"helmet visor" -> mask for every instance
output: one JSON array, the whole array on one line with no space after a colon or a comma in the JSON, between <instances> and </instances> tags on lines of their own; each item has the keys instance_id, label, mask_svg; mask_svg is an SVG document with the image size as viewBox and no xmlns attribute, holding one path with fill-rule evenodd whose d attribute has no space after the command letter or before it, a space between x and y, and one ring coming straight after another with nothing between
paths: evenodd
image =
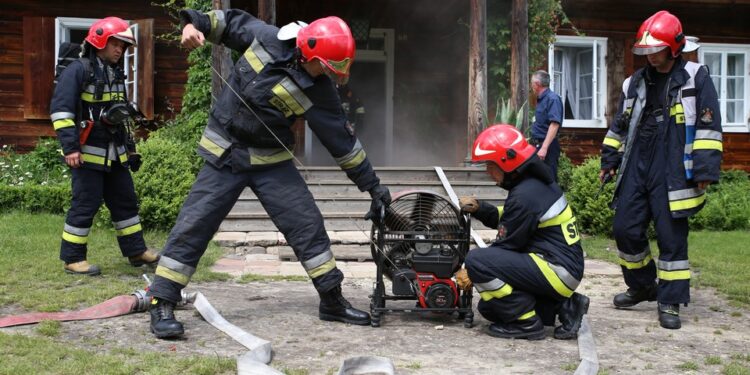
<instances>
[{"instance_id":1,"label":"helmet visor","mask_svg":"<svg viewBox=\"0 0 750 375\"><path fill-rule=\"evenodd\" d=\"M339 74L335 71L328 65L324 62L318 59L325 75L329 77L332 81L338 85L344 85L348 83L349 77L348 72L345 74Z\"/></svg>"},{"instance_id":2,"label":"helmet visor","mask_svg":"<svg viewBox=\"0 0 750 375\"><path fill-rule=\"evenodd\" d=\"M665 45L657 46L641 46L635 45L632 50L633 54L638 55L649 55L655 53L656 53L669 47Z\"/></svg>"}]
</instances>

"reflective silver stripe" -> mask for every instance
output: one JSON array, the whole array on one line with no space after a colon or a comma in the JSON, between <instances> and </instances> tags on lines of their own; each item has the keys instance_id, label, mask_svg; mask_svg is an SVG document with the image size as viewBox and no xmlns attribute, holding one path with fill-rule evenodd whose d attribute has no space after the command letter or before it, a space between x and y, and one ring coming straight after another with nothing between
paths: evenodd
<instances>
[{"instance_id":1,"label":"reflective silver stripe","mask_svg":"<svg viewBox=\"0 0 750 375\"><path fill-rule=\"evenodd\" d=\"M628 254L618 249L618 256L622 259L629 262L633 263L637 263L643 260L651 254L650 245L647 245L645 249L641 253L635 254Z\"/></svg>"},{"instance_id":2,"label":"reflective silver stripe","mask_svg":"<svg viewBox=\"0 0 750 375\"><path fill-rule=\"evenodd\" d=\"M564 267L554 264L550 262L546 262L549 266L555 273L559 278L571 291L576 289L580 283L580 280L575 279Z\"/></svg>"},{"instance_id":3,"label":"reflective silver stripe","mask_svg":"<svg viewBox=\"0 0 750 375\"><path fill-rule=\"evenodd\" d=\"M609 129L605 137L614 139L621 142L622 141L622 137L617 133L610 130Z\"/></svg>"},{"instance_id":4,"label":"reflective silver stripe","mask_svg":"<svg viewBox=\"0 0 750 375\"><path fill-rule=\"evenodd\" d=\"M693 168L693 160L685 160L684 163L684 168L687 170L692 170Z\"/></svg>"},{"instance_id":5,"label":"reflective silver stripe","mask_svg":"<svg viewBox=\"0 0 750 375\"><path fill-rule=\"evenodd\" d=\"M474 283L475 288L479 292L498 290L499 289L506 285L506 283L505 282L501 280L496 278L488 282L482 283Z\"/></svg>"},{"instance_id":6,"label":"reflective silver stripe","mask_svg":"<svg viewBox=\"0 0 750 375\"><path fill-rule=\"evenodd\" d=\"M711 140L722 141L722 133L718 131L710 130L697 130L696 133L695 138L696 140L701 139L709 139Z\"/></svg>"},{"instance_id":7,"label":"reflective silver stripe","mask_svg":"<svg viewBox=\"0 0 750 375\"><path fill-rule=\"evenodd\" d=\"M185 275L189 277L195 273L196 269L188 265L186 265L166 256L162 255L158 265L177 272L181 274Z\"/></svg>"},{"instance_id":8,"label":"reflective silver stripe","mask_svg":"<svg viewBox=\"0 0 750 375\"><path fill-rule=\"evenodd\" d=\"M107 155L107 149L102 148L88 145L83 145L81 149L82 152L85 153L104 157L105 156Z\"/></svg>"},{"instance_id":9,"label":"reflective silver stripe","mask_svg":"<svg viewBox=\"0 0 750 375\"><path fill-rule=\"evenodd\" d=\"M135 215L137 216L128 219L116 222L112 222L116 230L124 229L124 228L140 223L140 219L138 215Z\"/></svg>"},{"instance_id":10,"label":"reflective silver stripe","mask_svg":"<svg viewBox=\"0 0 750 375\"><path fill-rule=\"evenodd\" d=\"M697 188L682 189L684 190L668 191L668 197L669 201L672 201L688 199L698 197L704 194L704 190L702 190L696 187Z\"/></svg>"},{"instance_id":11,"label":"reflective silver stripe","mask_svg":"<svg viewBox=\"0 0 750 375\"><path fill-rule=\"evenodd\" d=\"M324 264L333 258L333 255L330 249L306 261L303 261L302 264L303 268L307 271L312 270Z\"/></svg>"},{"instance_id":12,"label":"reflective silver stripe","mask_svg":"<svg viewBox=\"0 0 750 375\"><path fill-rule=\"evenodd\" d=\"M225 15L223 11L219 10L215 10L208 12L208 14L211 24L211 30L208 36L208 40L214 42L214 43L219 42L226 26Z\"/></svg>"},{"instance_id":13,"label":"reflective silver stripe","mask_svg":"<svg viewBox=\"0 0 750 375\"><path fill-rule=\"evenodd\" d=\"M310 100L298 86L293 82L291 78L285 77L279 84L286 89L299 104L305 112L313 106L313 104Z\"/></svg>"},{"instance_id":14,"label":"reflective silver stripe","mask_svg":"<svg viewBox=\"0 0 750 375\"><path fill-rule=\"evenodd\" d=\"M275 62L273 58L266 50L260 42L256 38L252 41L251 48L260 62L264 65Z\"/></svg>"},{"instance_id":15,"label":"reflective silver stripe","mask_svg":"<svg viewBox=\"0 0 750 375\"><path fill-rule=\"evenodd\" d=\"M349 153L341 157L335 158L335 161L340 165L346 165L353 161L354 159L358 157L359 152L363 151L363 148L359 140L357 139L355 144L352 149Z\"/></svg>"},{"instance_id":16,"label":"reflective silver stripe","mask_svg":"<svg viewBox=\"0 0 750 375\"><path fill-rule=\"evenodd\" d=\"M50 117L52 122L63 119L71 119L75 118L75 114L70 112L57 112L50 115Z\"/></svg>"},{"instance_id":17,"label":"reflective silver stripe","mask_svg":"<svg viewBox=\"0 0 750 375\"><path fill-rule=\"evenodd\" d=\"M688 154L692 153L693 148L693 144L691 143L686 143L685 148L685 153Z\"/></svg>"},{"instance_id":18,"label":"reflective silver stripe","mask_svg":"<svg viewBox=\"0 0 750 375\"><path fill-rule=\"evenodd\" d=\"M624 102L624 107L625 109L632 108L634 104L635 98L629 98L631 99L626 99ZM628 79L629 81L629 78Z\"/></svg>"},{"instance_id":19,"label":"reflective silver stripe","mask_svg":"<svg viewBox=\"0 0 750 375\"><path fill-rule=\"evenodd\" d=\"M561 214L565 209L567 207L568 203L564 195L562 195L547 211L539 220L539 222L544 222L553 218Z\"/></svg>"},{"instance_id":20,"label":"reflective silver stripe","mask_svg":"<svg viewBox=\"0 0 750 375\"><path fill-rule=\"evenodd\" d=\"M674 261L669 262L667 261L658 260L657 265L658 269L666 271L682 270L686 270L690 268L688 260Z\"/></svg>"},{"instance_id":21,"label":"reflective silver stripe","mask_svg":"<svg viewBox=\"0 0 750 375\"><path fill-rule=\"evenodd\" d=\"M207 127L204 132L204 136L213 142L220 147L224 149L228 149L231 145L231 143L213 130Z\"/></svg>"},{"instance_id":22,"label":"reflective silver stripe","mask_svg":"<svg viewBox=\"0 0 750 375\"><path fill-rule=\"evenodd\" d=\"M81 228L72 226L66 223L64 226L64 231L71 234L79 236L86 236L90 233L90 228Z\"/></svg>"}]
</instances>

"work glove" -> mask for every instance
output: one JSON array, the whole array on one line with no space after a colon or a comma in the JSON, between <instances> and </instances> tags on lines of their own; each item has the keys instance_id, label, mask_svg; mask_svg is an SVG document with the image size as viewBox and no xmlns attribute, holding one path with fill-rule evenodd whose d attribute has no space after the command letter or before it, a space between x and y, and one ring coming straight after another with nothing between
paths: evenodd
<instances>
[{"instance_id":1,"label":"work glove","mask_svg":"<svg viewBox=\"0 0 750 375\"><path fill-rule=\"evenodd\" d=\"M375 222L379 221L382 208L390 205L391 201L391 196L388 188L379 184L369 190L370 195L372 199L370 209L364 217L365 220L371 220Z\"/></svg>"},{"instance_id":2,"label":"work glove","mask_svg":"<svg viewBox=\"0 0 750 375\"><path fill-rule=\"evenodd\" d=\"M142 159L141 154L137 153L130 153L128 156L128 163L129 169L133 172L137 172L140 168L142 164Z\"/></svg>"},{"instance_id":3,"label":"work glove","mask_svg":"<svg viewBox=\"0 0 750 375\"><path fill-rule=\"evenodd\" d=\"M479 209L479 201L475 197L471 196L463 196L459 198L459 204L461 211L467 213L472 213L470 214L476 213Z\"/></svg>"},{"instance_id":4,"label":"work glove","mask_svg":"<svg viewBox=\"0 0 750 375\"><path fill-rule=\"evenodd\" d=\"M461 289L466 292L468 292L472 290L473 284L471 280L470 280L467 272L466 269L462 268L455 274L456 281L460 289Z\"/></svg>"}]
</instances>

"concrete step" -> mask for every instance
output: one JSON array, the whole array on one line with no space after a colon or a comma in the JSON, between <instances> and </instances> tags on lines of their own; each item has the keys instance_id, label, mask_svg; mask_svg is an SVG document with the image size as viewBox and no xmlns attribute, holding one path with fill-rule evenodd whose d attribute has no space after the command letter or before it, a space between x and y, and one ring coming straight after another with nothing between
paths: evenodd
<instances>
[{"instance_id":1,"label":"concrete step","mask_svg":"<svg viewBox=\"0 0 750 375\"><path fill-rule=\"evenodd\" d=\"M439 180L433 167L376 167L374 172L382 179L388 179L400 181L430 181ZM301 174L306 181L327 180L334 180L349 181L344 172L338 167L307 167L299 169ZM484 168L476 167L444 167L443 171L450 182L461 180L491 181L491 179L486 173Z\"/></svg>"},{"instance_id":2,"label":"concrete step","mask_svg":"<svg viewBox=\"0 0 750 375\"><path fill-rule=\"evenodd\" d=\"M368 192L360 192L358 188L354 184L349 181L336 181L328 180L324 182L308 184L308 188L316 199L328 197L369 197ZM480 197L486 199L504 199L507 194L506 191L495 186L494 182L476 181L459 181L451 184L456 195L459 196L467 195ZM384 181L381 183L390 189L392 195L400 191L421 190L425 190L432 191L447 198L449 196L443 187L439 182L417 182L405 181L401 182L393 181ZM241 195L239 199L246 199L256 197L250 188L246 188Z\"/></svg>"},{"instance_id":3,"label":"concrete step","mask_svg":"<svg viewBox=\"0 0 750 375\"><path fill-rule=\"evenodd\" d=\"M329 213L346 211L359 213L359 217L363 215L370 209L371 200L369 196L356 198L346 197L335 198L331 197L321 198L316 198L316 204L325 217ZM245 198L238 201L231 210L231 214L258 213L263 213L265 212L260 202L257 198ZM491 204L498 205L503 202L500 200L484 199Z\"/></svg>"},{"instance_id":4,"label":"concrete step","mask_svg":"<svg viewBox=\"0 0 750 375\"><path fill-rule=\"evenodd\" d=\"M333 252L334 256L337 261L355 261L357 262L372 261L372 255L370 245L331 245L331 251ZM290 247L283 247L278 250L279 261L298 261L298 259Z\"/></svg>"}]
</instances>

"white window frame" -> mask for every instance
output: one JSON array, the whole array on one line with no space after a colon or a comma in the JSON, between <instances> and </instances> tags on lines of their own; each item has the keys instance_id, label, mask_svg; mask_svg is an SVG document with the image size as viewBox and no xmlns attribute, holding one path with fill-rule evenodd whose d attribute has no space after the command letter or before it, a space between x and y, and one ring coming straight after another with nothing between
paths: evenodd
<instances>
[{"instance_id":1,"label":"white window frame","mask_svg":"<svg viewBox=\"0 0 750 375\"><path fill-rule=\"evenodd\" d=\"M93 18L59 17L55 19L55 52L53 64L53 72L57 64L57 59L60 44L64 42L70 42L70 30L88 30L93 23L100 19ZM133 102L138 103L138 92L136 83L139 77L138 66L138 60L139 56L137 47L133 46L125 51L123 58L124 67L124 71L127 77L125 83L128 99ZM138 40L138 25L127 20L125 21L131 23L130 27L136 40Z\"/></svg>"},{"instance_id":2,"label":"white window frame","mask_svg":"<svg viewBox=\"0 0 750 375\"><path fill-rule=\"evenodd\" d=\"M698 50L701 63L705 62L705 53L720 53L722 56L722 72L718 72L721 78L721 92L718 92L719 96L720 110L722 117L722 131L730 133L746 133L750 132L750 45L710 43L701 43L701 48ZM726 94L727 86L726 82L727 78L727 54L744 54L744 123L738 123L726 124ZM713 75L717 72L709 72Z\"/></svg>"},{"instance_id":3,"label":"white window frame","mask_svg":"<svg viewBox=\"0 0 750 375\"><path fill-rule=\"evenodd\" d=\"M567 119L563 118L563 127L578 128L607 128L608 125L605 117L607 100L607 68L606 64L607 42L607 37L566 36L556 35L554 43L549 45L548 56L548 72L552 72L550 75L550 87L554 87L554 71L561 71L559 67L554 67L554 50L555 46L568 47L592 47L592 65L594 72L592 86L592 103L593 119L589 120L581 120Z\"/></svg>"}]
</instances>

